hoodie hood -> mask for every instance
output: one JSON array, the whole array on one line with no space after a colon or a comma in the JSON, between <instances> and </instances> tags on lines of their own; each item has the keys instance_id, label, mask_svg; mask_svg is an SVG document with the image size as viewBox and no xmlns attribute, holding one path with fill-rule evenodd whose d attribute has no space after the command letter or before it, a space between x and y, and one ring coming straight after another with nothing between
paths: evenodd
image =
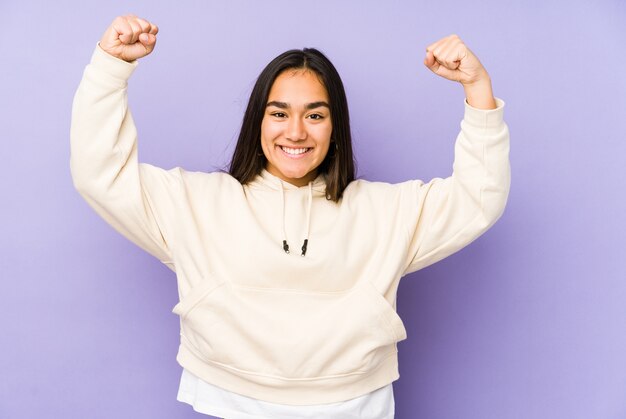
<instances>
[{"instance_id":1,"label":"hoodie hood","mask_svg":"<svg viewBox=\"0 0 626 419\"><path fill-rule=\"evenodd\" d=\"M287 238L285 224L285 193L289 191L297 191L306 190L308 194L308 201L307 210L305 215L306 219L306 232L302 242L301 251L301 256L306 256L310 232L312 204L314 197L326 197L326 184L325 177L322 173L305 186L299 187L281 179L264 169L249 185L250 188L257 189L262 189L275 191L279 195L281 212L282 240L282 247L284 252L290 254L290 247Z\"/></svg>"},{"instance_id":2,"label":"hoodie hood","mask_svg":"<svg viewBox=\"0 0 626 419\"><path fill-rule=\"evenodd\" d=\"M267 171L266 169L263 169L261 173L251 182L247 185L252 188L256 188L276 190L281 190L281 184L282 186L282 190L288 191L293 190L306 189L310 186L313 192L313 197L322 196L326 197L326 178L324 174L320 174L311 182L305 186L299 187L283 180Z\"/></svg>"}]
</instances>

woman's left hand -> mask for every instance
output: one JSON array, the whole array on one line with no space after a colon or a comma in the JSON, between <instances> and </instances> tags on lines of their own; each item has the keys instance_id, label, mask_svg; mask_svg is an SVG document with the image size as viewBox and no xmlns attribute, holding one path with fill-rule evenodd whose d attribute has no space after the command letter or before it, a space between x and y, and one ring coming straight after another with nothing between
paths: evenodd
<instances>
[{"instance_id":1,"label":"woman's left hand","mask_svg":"<svg viewBox=\"0 0 626 419\"><path fill-rule=\"evenodd\" d=\"M434 73L446 79L459 82L463 85L468 103L472 106L484 109L495 109L496 105L492 90L490 77L485 68L478 59L457 35L451 35L437 41L426 48L426 56L423 63Z\"/></svg>"}]
</instances>

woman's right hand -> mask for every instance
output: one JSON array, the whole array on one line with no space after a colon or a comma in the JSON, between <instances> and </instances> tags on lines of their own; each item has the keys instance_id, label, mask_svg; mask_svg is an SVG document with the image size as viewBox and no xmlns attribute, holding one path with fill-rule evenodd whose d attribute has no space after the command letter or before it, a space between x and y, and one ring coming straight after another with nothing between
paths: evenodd
<instances>
[{"instance_id":1,"label":"woman's right hand","mask_svg":"<svg viewBox=\"0 0 626 419\"><path fill-rule=\"evenodd\" d=\"M133 15L118 16L107 29L99 42L100 47L109 54L120 59L130 62L143 57L151 53L155 47L158 30L157 26L146 20Z\"/></svg>"}]
</instances>

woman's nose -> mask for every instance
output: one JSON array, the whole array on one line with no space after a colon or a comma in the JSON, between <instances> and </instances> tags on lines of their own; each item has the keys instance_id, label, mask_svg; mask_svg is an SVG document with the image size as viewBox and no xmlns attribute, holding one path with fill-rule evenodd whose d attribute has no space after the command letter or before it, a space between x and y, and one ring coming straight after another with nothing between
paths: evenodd
<instances>
[{"instance_id":1,"label":"woman's nose","mask_svg":"<svg viewBox=\"0 0 626 419\"><path fill-rule=\"evenodd\" d=\"M294 141L300 141L306 139L306 130L304 124L302 120L298 118L290 118L288 123L286 135L287 139Z\"/></svg>"}]
</instances>

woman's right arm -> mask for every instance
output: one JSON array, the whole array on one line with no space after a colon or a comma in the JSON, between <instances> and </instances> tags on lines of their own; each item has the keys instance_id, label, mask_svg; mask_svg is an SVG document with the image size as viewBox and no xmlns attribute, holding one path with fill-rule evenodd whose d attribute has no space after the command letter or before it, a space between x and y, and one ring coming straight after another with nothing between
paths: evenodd
<instances>
[{"instance_id":1,"label":"woman's right arm","mask_svg":"<svg viewBox=\"0 0 626 419\"><path fill-rule=\"evenodd\" d=\"M107 30L95 50L74 98L72 111L70 168L74 185L86 201L105 221L130 240L172 268L171 242L167 230L175 200L173 195L179 189L180 169L164 170L138 161L137 150L137 132L128 108L127 93L127 82L137 65L137 59L149 54L153 50L156 40L157 27L144 20L131 16L117 18Z\"/></svg>"}]
</instances>

